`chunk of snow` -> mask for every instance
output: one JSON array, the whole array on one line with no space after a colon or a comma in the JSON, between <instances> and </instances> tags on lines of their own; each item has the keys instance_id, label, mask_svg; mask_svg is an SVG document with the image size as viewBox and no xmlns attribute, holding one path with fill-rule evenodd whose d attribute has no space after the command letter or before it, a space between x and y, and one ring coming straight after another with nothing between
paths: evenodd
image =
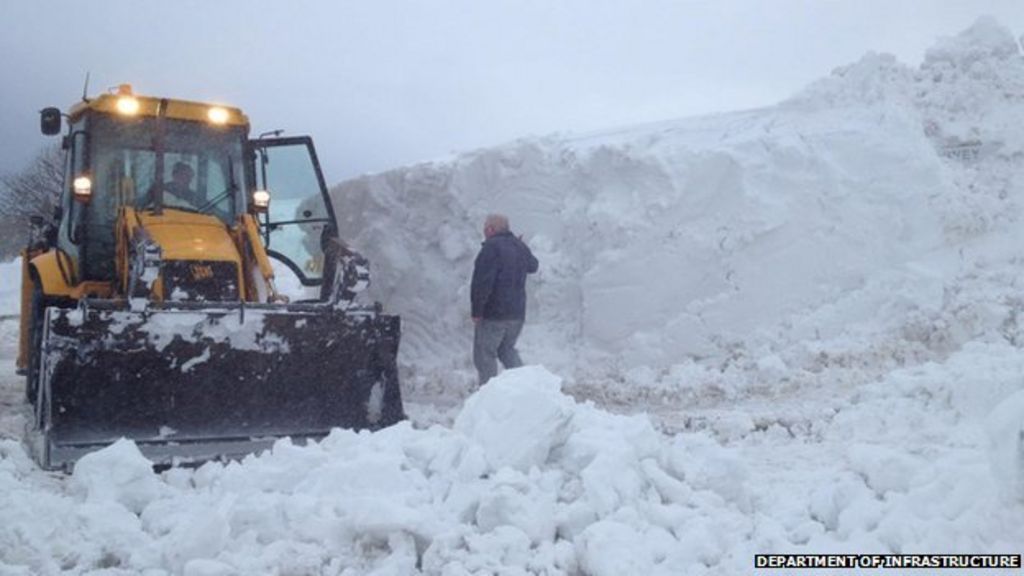
<instances>
[{"instance_id":1,"label":"chunk of snow","mask_svg":"<svg viewBox=\"0 0 1024 576\"><path fill-rule=\"evenodd\" d=\"M122 438L104 449L87 454L76 462L70 481L71 490L88 502L115 502L138 514L147 504L161 496L162 485L157 475L153 472L152 463L143 456L134 442Z\"/></svg>"},{"instance_id":2,"label":"chunk of snow","mask_svg":"<svg viewBox=\"0 0 1024 576\"><path fill-rule=\"evenodd\" d=\"M540 366L528 366L522 368L506 371L489 381L475 394L468 399L454 423L454 429L479 443L494 471L506 466L525 472L546 462L553 448L566 440L573 413L574 402L560 391L561 379Z\"/></svg>"}]
</instances>

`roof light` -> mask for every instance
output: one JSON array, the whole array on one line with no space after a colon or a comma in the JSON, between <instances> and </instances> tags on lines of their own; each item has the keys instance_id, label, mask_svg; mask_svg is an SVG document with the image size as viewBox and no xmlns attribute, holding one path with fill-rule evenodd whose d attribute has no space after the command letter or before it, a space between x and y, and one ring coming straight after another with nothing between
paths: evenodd
<instances>
[{"instance_id":1,"label":"roof light","mask_svg":"<svg viewBox=\"0 0 1024 576\"><path fill-rule=\"evenodd\" d=\"M229 113L224 107L211 107L208 111L208 119L215 124L226 124L229 118Z\"/></svg>"},{"instance_id":2,"label":"roof light","mask_svg":"<svg viewBox=\"0 0 1024 576\"><path fill-rule=\"evenodd\" d=\"M133 95L127 94L129 95L120 95L117 100L116 105L118 112L125 115L134 115L138 113L139 109L139 102Z\"/></svg>"},{"instance_id":3,"label":"roof light","mask_svg":"<svg viewBox=\"0 0 1024 576\"><path fill-rule=\"evenodd\" d=\"M134 115L138 113L139 107L139 102L134 96L131 84L125 83L118 85L116 95L117 95L116 108L121 114L128 115Z\"/></svg>"}]
</instances>

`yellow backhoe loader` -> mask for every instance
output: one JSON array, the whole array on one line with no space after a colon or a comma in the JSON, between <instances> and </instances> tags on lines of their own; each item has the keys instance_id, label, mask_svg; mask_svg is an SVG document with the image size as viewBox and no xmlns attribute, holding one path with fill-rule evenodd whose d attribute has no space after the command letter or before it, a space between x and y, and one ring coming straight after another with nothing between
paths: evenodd
<instances>
[{"instance_id":1,"label":"yellow backhoe loader","mask_svg":"<svg viewBox=\"0 0 1024 576\"><path fill-rule=\"evenodd\" d=\"M46 469L69 469L79 457L124 437L132 439L153 462L164 465L242 456L287 436L299 442L323 437L334 427L376 429L404 418L396 366L401 322L378 304L357 302L357 295L369 282L367 261L340 241L337 221L310 137L250 138L248 118L237 108L135 94L126 84L114 92L79 102L65 114L53 107L41 111L41 130L51 136L65 131L66 172L61 202L52 222L34 218L28 247L23 252L21 335L18 367L26 376L26 397L35 411L26 439L34 458ZM302 296L289 298L275 287L275 271L304 286Z\"/></svg>"}]
</instances>

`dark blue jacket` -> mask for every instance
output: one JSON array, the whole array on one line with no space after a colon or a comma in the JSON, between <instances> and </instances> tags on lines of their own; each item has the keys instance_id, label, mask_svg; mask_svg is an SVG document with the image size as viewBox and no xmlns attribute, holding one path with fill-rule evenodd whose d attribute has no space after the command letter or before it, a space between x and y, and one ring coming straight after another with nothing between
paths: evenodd
<instances>
[{"instance_id":1,"label":"dark blue jacket","mask_svg":"<svg viewBox=\"0 0 1024 576\"><path fill-rule=\"evenodd\" d=\"M471 288L471 316L494 320L525 320L526 299L525 284L527 275L538 270L538 261L525 244L510 232L501 232L491 237L484 242L475 262Z\"/></svg>"}]
</instances>

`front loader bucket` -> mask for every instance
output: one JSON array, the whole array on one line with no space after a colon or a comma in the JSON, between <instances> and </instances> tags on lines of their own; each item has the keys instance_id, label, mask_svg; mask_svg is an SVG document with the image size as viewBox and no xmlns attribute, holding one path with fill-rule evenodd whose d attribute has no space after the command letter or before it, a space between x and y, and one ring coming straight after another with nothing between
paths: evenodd
<instances>
[{"instance_id":1,"label":"front loader bucket","mask_svg":"<svg viewBox=\"0 0 1024 576\"><path fill-rule=\"evenodd\" d=\"M325 436L334 427L373 429L391 425L404 417L396 367L400 330L399 319L370 308L344 311L321 305L178 305L134 311L121 302L90 301L76 309L48 308L44 322L42 363L32 450L43 468L67 468L82 455L124 437L134 440L145 455L158 464L236 457L267 447L278 438L288 436L300 442Z\"/></svg>"}]
</instances>

